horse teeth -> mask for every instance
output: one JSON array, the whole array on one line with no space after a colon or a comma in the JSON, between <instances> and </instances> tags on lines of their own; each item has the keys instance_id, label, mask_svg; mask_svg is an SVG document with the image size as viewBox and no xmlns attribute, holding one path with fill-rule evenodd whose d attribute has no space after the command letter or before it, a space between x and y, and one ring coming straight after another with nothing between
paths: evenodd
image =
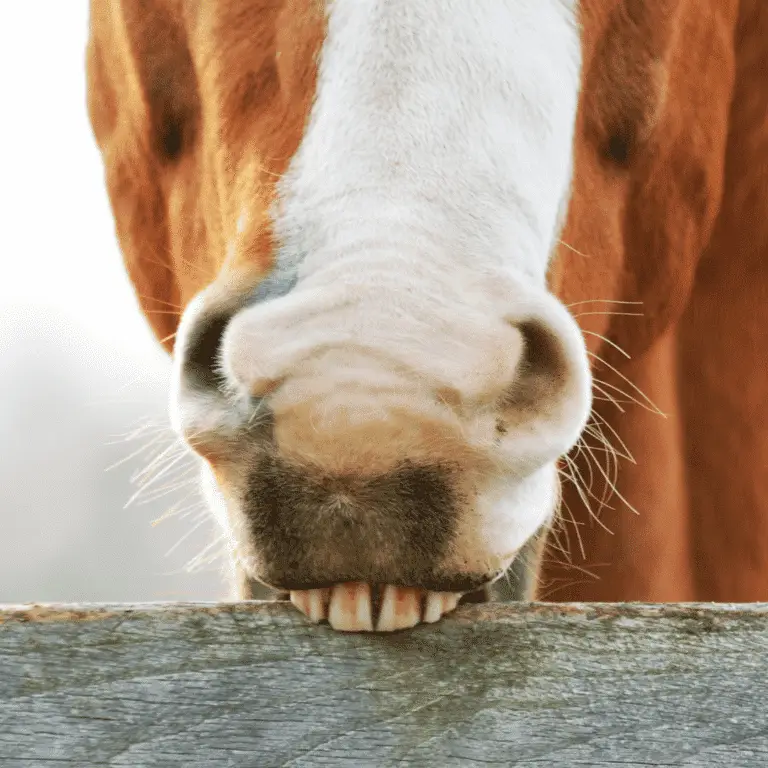
<instances>
[{"instance_id":1,"label":"horse teeth","mask_svg":"<svg viewBox=\"0 0 768 768\"><path fill-rule=\"evenodd\" d=\"M445 614L450 612L455 609L461 596L461 593L443 592L429 592L427 595L423 621L427 623L433 623L439 620Z\"/></svg>"},{"instance_id":2,"label":"horse teeth","mask_svg":"<svg viewBox=\"0 0 768 768\"><path fill-rule=\"evenodd\" d=\"M369 584L353 582L334 586L332 590L328 612L328 621L332 628L339 631L356 632L373 630L371 592Z\"/></svg>"},{"instance_id":3,"label":"horse teeth","mask_svg":"<svg viewBox=\"0 0 768 768\"><path fill-rule=\"evenodd\" d=\"M422 623L436 623L442 616L456 608L463 593L427 591L417 588L386 585L381 589L378 616L374 615L374 591L369 584L358 582L336 584L333 588L290 591L290 599L294 606L314 622L328 621L334 630L346 632L387 632L410 628Z\"/></svg>"},{"instance_id":4,"label":"horse teeth","mask_svg":"<svg viewBox=\"0 0 768 768\"><path fill-rule=\"evenodd\" d=\"M330 598L331 589L311 589L313 590L290 591L290 601L303 613L314 622L317 623L327 618L327 608Z\"/></svg>"},{"instance_id":5,"label":"horse teeth","mask_svg":"<svg viewBox=\"0 0 768 768\"><path fill-rule=\"evenodd\" d=\"M391 631L413 627L421 621L421 590L385 585L380 610L376 626L377 631Z\"/></svg>"}]
</instances>

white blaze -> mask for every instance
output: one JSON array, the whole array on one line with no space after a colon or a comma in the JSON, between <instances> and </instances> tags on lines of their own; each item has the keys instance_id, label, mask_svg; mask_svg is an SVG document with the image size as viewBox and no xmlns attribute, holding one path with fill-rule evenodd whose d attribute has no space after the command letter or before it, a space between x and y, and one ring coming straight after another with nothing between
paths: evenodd
<instances>
[{"instance_id":1,"label":"white blaze","mask_svg":"<svg viewBox=\"0 0 768 768\"><path fill-rule=\"evenodd\" d=\"M360 258L385 239L415 253L447 259L454 280L461 280L461 265L492 272L510 269L542 286L570 183L573 134L579 88L580 42L572 0L334 0L329 3L328 30L320 61L316 98L302 143L282 184L276 224L284 243L282 262L301 262L302 277L328 265L329 253L340 259L355 249Z\"/></svg>"}]
</instances>

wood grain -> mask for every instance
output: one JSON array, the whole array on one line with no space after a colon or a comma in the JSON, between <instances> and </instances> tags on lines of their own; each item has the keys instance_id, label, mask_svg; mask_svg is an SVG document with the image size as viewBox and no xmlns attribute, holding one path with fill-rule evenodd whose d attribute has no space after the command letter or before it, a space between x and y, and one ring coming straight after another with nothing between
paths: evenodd
<instances>
[{"instance_id":1,"label":"wood grain","mask_svg":"<svg viewBox=\"0 0 768 768\"><path fill-rule=\"evenodd\" d=\"M768 762L768 605L488 604L462 606L448 621L392 635L345 635L309 623L287 604L253 602L229 604L72 605L0 607L0 767L11 768L38 766L89 766L269 768L273 766L410 766L444 768L471 766L535 766L539 768L678 766L765 768Z\"/></svg>"}]
</instances>

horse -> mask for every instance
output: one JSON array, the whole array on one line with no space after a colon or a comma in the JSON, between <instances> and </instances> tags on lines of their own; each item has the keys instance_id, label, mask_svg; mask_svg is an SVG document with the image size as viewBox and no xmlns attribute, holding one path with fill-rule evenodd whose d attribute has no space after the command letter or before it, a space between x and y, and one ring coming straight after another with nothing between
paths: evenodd
<instances>
[{"instance_id":1,"label":"horse","mask_svg":"<svg viewBox=\"0 0 768 768\"><path fill-rule=\"evenodd\" d=\"M764 362L768 353L768 5L760 0L485 0L210 0L91 0L86 96L124 261L142 312L173 361L170 422L199 465L203 492L224 533L236 599L286 595L308 617L342 631L393 631L440 619L460 602L492 600L640 601L765 600L768 581L768 374Z\"/></svg>"}]
</instances>

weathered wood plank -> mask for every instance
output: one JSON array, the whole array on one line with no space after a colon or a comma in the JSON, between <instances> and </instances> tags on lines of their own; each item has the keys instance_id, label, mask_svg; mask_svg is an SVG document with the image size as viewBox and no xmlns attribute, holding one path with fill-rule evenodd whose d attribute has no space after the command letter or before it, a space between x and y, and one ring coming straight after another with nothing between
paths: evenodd
<instances>
[{"instance_id":1,"label":"weathered wood plank","mask_svg":"<svg viewBox=\"0 0 768 768\"><path fill-rule=\"evenodd\" d=\"M764 768L768 763L768 605L613 605L491 604L466 606L439 624L392 635L344 635L312 625L285 604L251 602L236 604L0 607L0 764L5 768L58 765L154 767L389 766L534 766L541 768L672 766Z\"/></svg>"}]
</instances>

